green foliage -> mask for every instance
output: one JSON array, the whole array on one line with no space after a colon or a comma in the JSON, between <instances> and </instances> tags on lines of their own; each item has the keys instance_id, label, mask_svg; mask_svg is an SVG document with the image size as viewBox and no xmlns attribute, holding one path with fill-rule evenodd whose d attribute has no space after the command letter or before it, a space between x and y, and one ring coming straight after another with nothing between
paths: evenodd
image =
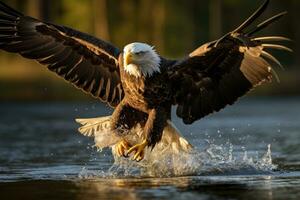
<instances>
[{"instance_id":1,"label":"green foliage","mask_svg":"<svg viewBox=\"0 0 300 200\"><path fill-rule=\"evenodd\" d=\"M62 9L61 20L60 20L62 24L65 24L76 29L79 29L86 32L92 32L92 23L91 25L93 14L91 11L91 3L90 1L82 0L75 0L77 1L71 0L61 0L61 5Z\"/></svg>"}]
</instances>

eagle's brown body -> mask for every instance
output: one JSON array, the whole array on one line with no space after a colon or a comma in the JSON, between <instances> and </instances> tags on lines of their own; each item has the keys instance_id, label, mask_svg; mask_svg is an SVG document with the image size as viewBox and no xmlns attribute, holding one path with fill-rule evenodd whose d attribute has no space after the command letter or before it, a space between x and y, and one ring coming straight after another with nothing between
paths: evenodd
<instances>
[{"instance_id":1,"label":"eagle's brown body","mask_svg":"<svg viewBox=\"0 0 300 200\"><path fill-rule=\"evenodd\" d=\"M155 74L151 77L146 77L144 76L137 78L125 72L123 61L123 55L121 54L119 58L120 68L120 75L123 88L125 94L124 97L113 113L111 126L121 134L125 130L122 128L130 129L138 123L144 127L144 137L148 140L149 146L155 147L154 146L161 138L163 130L167 122L171 118L172 96L171 92L172 85L168 78L167 70L175 61L162 61L161 68L161 72Z\"/></svg>"}]
</instances>

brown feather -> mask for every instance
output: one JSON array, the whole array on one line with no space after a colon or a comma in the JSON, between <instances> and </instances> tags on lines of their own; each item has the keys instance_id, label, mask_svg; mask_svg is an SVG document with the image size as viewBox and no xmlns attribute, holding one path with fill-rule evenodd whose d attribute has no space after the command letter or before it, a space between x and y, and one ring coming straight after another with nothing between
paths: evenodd
<instances>
[{"instance_id":1,"label":"brown feather","mask_svg":"<svg viewBox=\"0 0 300 200\"><path fill-rule=\"evenodd\" d=\"M268 37L250 38L247 32L243 33L241 31L246 29L260 16L267 6L268 0L250 18L234 31L226 35L220 39L203 45L191 53L187 58L177 61L175 65L171 67L168 73L172 87L173 105L177 105L177 112L178 117L182 118L184 123L189 124L211 113L219 111L228 105L232 105L238 98L244 95L253 88L261 84L272 80L272 70L271 65L263 58L266 58L281 66L280 62L274 57L263 50L266 48L272 48L282 50L291 51L292 50L282 45L266 44L262 43L265 41L270 41L274 40L287 41L285 37ZM258 26L260 30L279 19L283 14L271 18Z\"/></svg>"},{"instance_id":2,"label":"brown feather","mask_svg":"<svg viewBox=\"0 0 300 200\"><path fill-rule=\"evenodd\" d=\"M54 72L78 88L105 102L114 107L123 99L123 95L120 77L118 58L120 53L119 49L108 43L101 40L80 32L67 27L47 23L25 16L9 7L3 3L0 3L0 48L7 51L21 54L23 57L36 60L43 65L47 65L48 69Z\"/></svg>"}]
</instances>

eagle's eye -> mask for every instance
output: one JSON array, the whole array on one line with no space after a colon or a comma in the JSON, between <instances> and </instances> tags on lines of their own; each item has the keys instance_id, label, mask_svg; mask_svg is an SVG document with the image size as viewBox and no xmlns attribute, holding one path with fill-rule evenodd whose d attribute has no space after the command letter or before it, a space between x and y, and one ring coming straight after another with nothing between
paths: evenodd
<instances>
[{"instance_id":1,"label":"eagle's eye","mask_svg":"<svg viewBox=\"0 0 300 200\"><path fill-rule=\"evenodd\" d=\"M140 56L146 53L145 51L142 51L134 53L139 56Z\"/></svg>"}]
</instances>

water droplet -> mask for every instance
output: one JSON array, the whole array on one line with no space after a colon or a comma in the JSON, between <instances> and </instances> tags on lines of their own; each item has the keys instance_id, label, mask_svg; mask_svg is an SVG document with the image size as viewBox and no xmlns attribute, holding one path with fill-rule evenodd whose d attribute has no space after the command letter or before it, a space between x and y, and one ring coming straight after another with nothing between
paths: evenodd
<instances>
[{"instance_id":1,"label":"water droplet","mask_svg":"<svg viewBox=\"0 0 300 200\"><path fill-rule=\"evenodd\" d=\"M233 146L234 145L230 144L229 149L229 159L228 159L230 162L233 161Z\"/></svg>"},{"instance_id":2,"label":"water droplet","mask_svg":"<svg viewBox=\"0 0 300 200\"><path fill-rule=\"evenodd\" d=\"M243 161L247 161L248 159L248 152L246 151L244 152Z\"/></svg>"}]
</instances>

